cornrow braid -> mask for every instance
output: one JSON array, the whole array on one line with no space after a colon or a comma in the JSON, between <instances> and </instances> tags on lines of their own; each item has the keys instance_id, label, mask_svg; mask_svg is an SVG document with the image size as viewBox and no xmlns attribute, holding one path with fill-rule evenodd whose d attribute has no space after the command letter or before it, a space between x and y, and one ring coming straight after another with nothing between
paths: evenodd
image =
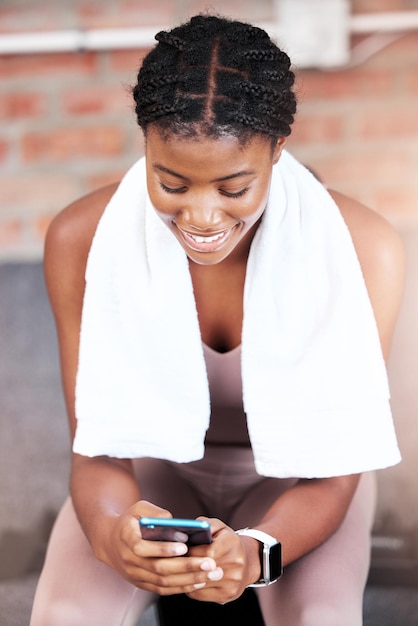
<instances>
[{"instance_id":1,"label":"cornrow braid","mask_svg":"<svg viewBox=\"0 0 418 626\"><path fill-rule=\"evenodd\" d=\"M181 51L187 46L186 42L178 37L177 37L169 32L161 31L155 35L155 39L160 42L165 43Z\"/></svg>"},{"instance_id":2,"label":"cornrow braid","mask_svg":"<svg viewBox=\"0 0 418 626\"><path fill-rule=\"evenodd\" d=\"M275 141L280 137L289 135L296 110L296 98L292 89L295 78L288 55L275 45L264 30L252 25L215 16L198 15L186 23L169 31L161 31L156 36L158 43L144 59L133 90L138 124L146 132L149 124L157 124L161 131L190 136L202 133L215 138L228 133L244 140L250 133L263 133Z\"/></svg>"}]
</instances>

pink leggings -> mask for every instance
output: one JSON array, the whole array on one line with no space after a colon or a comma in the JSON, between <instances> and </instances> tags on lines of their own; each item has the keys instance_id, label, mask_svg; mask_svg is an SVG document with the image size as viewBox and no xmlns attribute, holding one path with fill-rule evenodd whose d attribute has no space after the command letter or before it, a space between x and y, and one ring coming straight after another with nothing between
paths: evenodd
<instances>
[{"instance_id":1,"label":"pink leggings","mask_svg":"<svg viewBox=\"0 0 418 626\"><path fill-rule=\"evenodd\" d=\"M283 577L274 585L257 591L266 626L361 626L363 595L369 566L370 536L375 504L375 483L373 474L364 474L342 525L328 541L308 555L286 568ZM133 587L107 566L96 560L76 518L69 498L59 514L51 536L46 558L35 597L30 626L135 626L146 608L156 599L151 593ZM187 464L178 464L152 459L134 460L136 474L140 480L142 497L170 510L174 516L191 517L202 515L220 518L234 529L254 525L273 501L294 483L294 479L277 479L261 477L255 471L251 449L223 446L209 446L203 460Z\"/></svg>"}]
</instances>

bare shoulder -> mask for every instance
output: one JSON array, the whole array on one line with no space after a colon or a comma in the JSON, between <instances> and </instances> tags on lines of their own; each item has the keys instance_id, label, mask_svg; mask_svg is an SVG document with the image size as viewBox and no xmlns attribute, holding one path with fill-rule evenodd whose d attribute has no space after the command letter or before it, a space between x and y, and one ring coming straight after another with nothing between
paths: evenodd
<instances>
[{"instance_id":1,"label":"bare shoulder","mask_svg":"<svg viewBox=\"0 0 418 626\"><path fill-rule=\"evenodd\" d=\"M402 263L403 255L403 247L400 236L390 223L380 215L359 202L340 193L333 191L329 192L337 204L346 223L349 230L361 262L371 261L378 254L380 262L384 260L380 255L390 255L392 262L398 258Z\"/></svg>"},{"instance_id":2,"label":"bare shoulder","mask_svg":"<svg viewBox=\"0 0 418 626\"><path fill-rule=\"evenodd\" d=\"M92 240L102 213L119 184L115 183L93 192L77 200L58 213L49 226L45 242L44 264L46 279L49 291L54 287L55 282L60 283L65 279L69 287L78 282L83 285L86 263Z\"/></svg>"},{"instance_id":3,"label":"bare shoulder","mask_svg":"<svg viewBox=\"0 0 418 626\"><path fill-rule=\"evenodd\" d=\"M382 346L386 355L389 349L390 340L402 298L404 282L405 264L405 257L403 244L400 236L390 223L377 213L358 202L337 192L330 191L331 195L337 204L350 232L360 263L381 336Z\"/></svg>"},{"instance_id":4,"label":"bare shoulder","mask_svg":"<svg viewBox=\"0 0 418 626\"><path fill-rule=\"evenodd\" d=\"M116 183L97 190L75 201L58 213L51 223L48 230L45 243L46 253L72 255L86 257L99 220L110 199L116 190L118 183Z\"/></svg>"},{"instance_id":5,"label":"bare shoulder","mask_svg":"<svg viewBox=\"0 0 418 626\"><path fill-rule=\"evenodd\" d=\"M369 277L373 277L374 272L383 271L402 276L404 269L404 250L400 236L390 223L379 214L353 199L332 190L330 193L340 209L343 218L349 230L367 282Z\"/></svg>"},{"instance_id":6,"label":"bare shoulder","mask_svg":"<svg viewBox=\"0 0 418 626\"><path fill-rule=\"evenodd\" d=\"M85 286L85 268L92 240L99 220L117 186L117 184L96 191L72 203L55 217L48 230L45 244L44 265L45 277L50 303L55 319L59 346L63 384L71 432L74 434L76 426L75 411L75 383L78 359L78 348L82 308Z\"/></svg>"}]
</instances>

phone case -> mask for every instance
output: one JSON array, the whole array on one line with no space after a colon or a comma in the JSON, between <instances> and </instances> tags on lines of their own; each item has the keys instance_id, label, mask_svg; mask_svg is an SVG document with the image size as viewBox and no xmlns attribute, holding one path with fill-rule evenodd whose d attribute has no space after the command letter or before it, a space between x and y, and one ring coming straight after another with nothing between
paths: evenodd
<instances>
[{"instance_id":1,"label":"phone case","mask_svg":"<svg viewBox=\"0 0 418 626\"><path fill-rule=\"evenodd\" d=\"M144 518L139 519L141 534L144 539L158 541L178 541L176 533L180 532L186 534L188 538L186 542L189 546L208 544L212 543L212 538L209 523L203 520L183 519L161 518Z\"/></svg>"}]
</instances>

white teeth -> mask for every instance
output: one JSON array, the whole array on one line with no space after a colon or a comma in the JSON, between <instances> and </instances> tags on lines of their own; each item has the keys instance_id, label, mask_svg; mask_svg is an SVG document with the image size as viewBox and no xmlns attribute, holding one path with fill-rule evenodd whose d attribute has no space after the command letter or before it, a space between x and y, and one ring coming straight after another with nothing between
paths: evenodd
<instances>
[{"instance_id":1,"label":"white teeth","mask_svg":"<svg viewBox=\"0 0 418 626\"><path fill-rule=\"evenodd\" d=\"M212 236L209 237L190 235L195 241L197 243L209 243L215 241L220 238L225 234L223 233L219 233L219 234Z\"/></svg>"}]
</instances>

